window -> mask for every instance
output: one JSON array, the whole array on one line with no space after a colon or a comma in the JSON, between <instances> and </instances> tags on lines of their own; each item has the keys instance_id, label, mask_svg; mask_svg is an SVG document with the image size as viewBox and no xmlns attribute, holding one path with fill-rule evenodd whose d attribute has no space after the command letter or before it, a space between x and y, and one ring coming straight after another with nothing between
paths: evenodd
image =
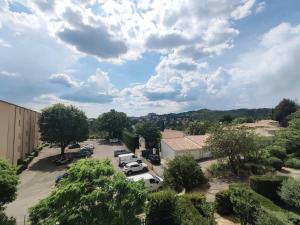
<instances>
[{"instance_id":1,"label":"window","mask_svg":"<svg viewBox=\"0 0 300 225\"><path fill-rule=\"evenodd\" d=\"M152 184L156 183L155 179L150 179L150 183Z\"/></svg>"}]
</instances>

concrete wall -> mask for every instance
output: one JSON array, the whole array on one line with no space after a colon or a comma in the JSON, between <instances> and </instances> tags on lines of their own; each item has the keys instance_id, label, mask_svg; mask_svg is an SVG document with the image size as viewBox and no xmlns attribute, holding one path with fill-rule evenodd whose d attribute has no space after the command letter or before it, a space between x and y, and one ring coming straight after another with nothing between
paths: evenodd
<instances>
[{"instance_id":1,"label":"concrete wall","mask_svg":"<svg viewBox=\"0 0 300 225\"><path fill-rule=\"evenodd\" d=\"M170 160L174 159L175 155L175 151L168 145L165 143L163 139L161 141L161 150L162 158L169 160Z\"/></svg>"},{"instance_id":2,"label":"concrete wall","mask_svg":"<svg viewBox=\"0 0 300 225\"><path fill-rule=\"evenodd\" d=\"M37 112L2 101L0 101L0 158L3 158L16 166L18 159L24 159L25 155L31 153L34 148L39 144L38 119L38 114Z\"/></svg>"}]
</instances>

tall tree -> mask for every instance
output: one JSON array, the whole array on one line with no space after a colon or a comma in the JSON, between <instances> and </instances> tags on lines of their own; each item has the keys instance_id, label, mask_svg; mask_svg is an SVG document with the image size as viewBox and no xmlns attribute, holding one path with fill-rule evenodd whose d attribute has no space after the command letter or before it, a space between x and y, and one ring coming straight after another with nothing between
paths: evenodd
<instances>
[{"instance_id":1,"label":"tall tree","mask_svg":"<svg viewBox=\"0 0 300 225\"><path fill-rule=\"evenodd\" d=\"M287 99L283 99L274 109L274 114L273 116L275 120L279 122L282 126L287 126L287 117L291 114L297 111L298 107L299 107L294 101Z\"/></svg>"},{"instance_id":2,"label":"tall tree","mask_svg":"<svg viewBox=\"0 0 300 225\"><path fill-rule=\"evenodd\" d=\"M30 209L30 213L29 217L31 224L38 225L52 224L71 225L77 224L86 225L136 225L140 223L136 215L142 211L146 197L146 191L143 182L139 182L129 181L123 173L115 171L110 161L107 160L103 161L87 159L80 160L69 169L67 177L60 181L56 190L50 194L47 198L40 201L37 205Z\"/></svg>"},{"instance_id":3,"label":"tall tree","mask_svg":"<svg viewBox=\"0 0 300 225\"><path fill-rule=\"evenodd\" d=\"M113 109L106 113L104 113L98 117L97 122L99 131L106 131L108 134L109 138L121 138L122 133L123 129L128 128L130 127L130 123L128 118L126 114L122 112L118 112Z\"/></svg>"},{"instance_id":4,"label":"tall tree","mask_svg":"<svg viewBox=\"0 0 300 225\"><path fill-rule=\"evenodd\" d=\"M135 129L136 133L144 138L146 143L146 148L152 148L156 147L157 148L161 138L161 134L159 129L152 123L150 122L147 122L138 124L137 125Z\"/></svg>"},{"instance_id":5,"label":"tall tree","mask_svg":"<svg viewBox=\"0 0 300 225\"><path fill-rule=\"evenodd\" d=\"M251 131L244 127L239 128L231 126L225 127L219 127L215 129L209 137L204 148L206 151L210 151L214 158L221 159L226 159L228 162L231 169L234 174L238 175L240 167L242 163L242 156L248 155L248 154L256 149L255 134Z\"/></svg>"},{"instance_id":6,"label":"tall tree","mask_svg":"<svg viewBox=\"0 0 300 225\"><path fill-rule=\"evenodd\" d=\"M40 116L39 120L39 124L41 135L41 139L51 143L55 143L59 145L61 149L62 156L66 147L72 142L78 142L86 140L88 136L88 125L87 118L84 112L78 109L73 106L66 106L62 104L56 104L52 106L43 110Z\"/></svg>"}]
</instances>

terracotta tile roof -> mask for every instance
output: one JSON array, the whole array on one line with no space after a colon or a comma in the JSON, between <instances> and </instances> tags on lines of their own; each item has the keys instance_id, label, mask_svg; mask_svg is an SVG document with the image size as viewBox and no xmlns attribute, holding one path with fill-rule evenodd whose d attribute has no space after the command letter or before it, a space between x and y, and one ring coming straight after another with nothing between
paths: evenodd
<instances>
[{"instance_id":1,"label":"terracotta tile roof","mask_svg":"<svg viewBox=\"0 0 300 225\"><path fill-rule=\"evenodd\" d=\"M175 151L180 151L195 150L202 149L208 136L209 135L192 135L194 136L189 136L177 138L167 139L161 139L163 140L161 141L165 143Z\"/></svg>"},{"instance_id":2,"label":"terracotta tile roof","mask_svg":"<svg viewBox=\"0 0 300 225\"><path fill-rule=\"evenodd\" d=\"M184 137L184 133L180 131L172 130L168 129L165 129L162 133L161 131L162 137L163 139L180 138Z\"/></svg>"}]
</instances>

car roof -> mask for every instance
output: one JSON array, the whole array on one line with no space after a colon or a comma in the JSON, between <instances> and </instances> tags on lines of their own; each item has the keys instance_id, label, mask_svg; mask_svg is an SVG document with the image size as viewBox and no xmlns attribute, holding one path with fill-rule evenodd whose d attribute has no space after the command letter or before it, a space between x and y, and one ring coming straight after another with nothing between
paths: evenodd
<instances>
[{"instance_id":1,"label":"car roof","mask_svg":"<svg viewBox=\"0 0 300 225\"><path fill-rule=\"evenodd\" d=\"M127 153L129 154L124 154L117 156L121 158L122 157L131 156L135 154L132 153Z\"/></svg>"},{"instance_id":2,"label":"car roof","mask_svg":"<svg viewBox=\"0 0 300 225\"><path fill-rule=\"evenodd\" d=\"M154 176L149 173L145 173L143 174L142 174L137 175L133 176L127 178L134 181L138 181L143 179L146 180L154 178L152 177Z\"/></svg>"},{"instance_id":3,"label":"car roof","mask_svg":"<svg viewBox=\"0 0 300 225\"><path fill-rule=\"evenodd\" d=\"M132 162L125 164L128 166L140 164L136 162Z\"/></svg>"}]
</instances>

